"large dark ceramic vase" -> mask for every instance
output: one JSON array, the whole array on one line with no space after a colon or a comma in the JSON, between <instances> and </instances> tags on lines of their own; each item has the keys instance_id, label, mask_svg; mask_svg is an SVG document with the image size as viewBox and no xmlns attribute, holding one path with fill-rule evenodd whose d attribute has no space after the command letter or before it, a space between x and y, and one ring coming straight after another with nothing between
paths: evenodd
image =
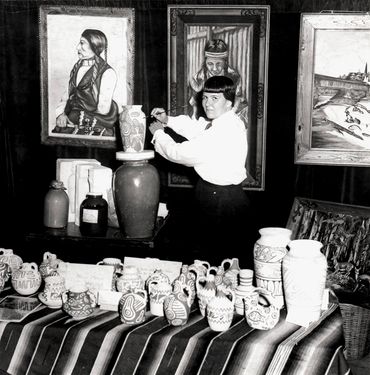
<instances>
[{"instance_id":1,"label":"large dark ceramic vase","mask_svg":"<svg viewBox=\"0 0 370 375\"><path fill-rule=\"evenodd\" d=\"M116 159L124 163L115 171L113 179L113 187L115 206L120 227L125 237L132 238L144 238L151 237L154 231L158 212L160 183L159 175L157 169L147 162L154 157L154 151L150 150L145 150L141 152L116 152Z\"/></svg>"}]
</instances>

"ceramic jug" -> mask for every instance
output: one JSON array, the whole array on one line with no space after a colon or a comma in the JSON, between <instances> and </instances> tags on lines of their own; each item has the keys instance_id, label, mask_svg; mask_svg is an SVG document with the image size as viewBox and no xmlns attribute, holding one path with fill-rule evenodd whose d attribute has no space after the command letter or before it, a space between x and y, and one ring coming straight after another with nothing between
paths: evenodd
<instances>
[{"instance_id":1,"label":"ceramic jug","mask_svg":"<svg viewBox=\"0 0 370 375\"><path fill-rule=\"evenodd\" d=\"M147 291L143 289L135 289L123 295L119 301L118 310L120 318L123 323L132 325L141 323L145 321L145 315L148 298Z\"/></svg>"},{"instance_id":2,"label":"ceramic jug","mask_svg":"<svg viewBox=\"0 0 370 375\"><path fill-rule=\"evenodd\" d=\"M189 266L189 271L193 271L196 273L197 277L202 276L206 276L208 270L211 266L209 262L201 260L194 260L194 262L193 264Z\"/></svg>"},{"instance_id":3,"label":"ceramic jug","mask_svg":"<svg viewBox=\"0 0 370 375\"><path fill-rule=\"evenodd\" d=\"M44 280L45 282L45 286L43 291L39 293L38 297L41 302L50 308L61 308L63 303L62 298L62 293L66 291L65 282L65 278L57 274L53 275L46 276Z\"/></svg>"},{"instance_id":4,"label":"ceramic jug","mask_svg":"<svg viewBox=\"0 0 370 375\"><path fill-rule=\"evenodd\" d=\"M20 267L23 262L20 256L14 254L12 249L10 249L0 248L0 262L7 263L10 267L10 271L12 272Z\"/></svg>"},{"instance_id":5,"label":"ceramic jug","mask_svg":"<svg viewBox=\"0 0 370 375\"><path fill-rule=\"evenodd\" d=\"M95 295L91 292L85 287L76 285L71 287L68 291L64 291L62 294L62 306L64 311L69 315L76 320L80 320L84 319L93 313L96 302Z\"/></svg>"},{"instance_id":6,"label":"ceramic jug","mask_svg":"<svg viewBox=\"0 0 370 375\"><path fill-rule=\"evenodd\" d=\"M45 252L43 255L43 260L39 267L39 271L43 279L48 276L56 274L58 269L59 263L62 261L57 258L57 255L53 254L49 252Z\"/></svg>"},{"instance_id":7,"label":"ceramic jug","mask_svg":"<svg viewBox=\"0 0 370 375\"><path fill-rule=\"evenodd\" d=\"M144 289L144 281L143 281L138 268L134 266L128 265L124 265L122 269L121 276L117 276L116 287L119 292L126 293L135 289Z\"/></svg>"},{"instance_id":8,"label":"ceramic jug","mask_svg":"<svg viewBox=\"0 0 370 375\"><path fill-rule=\"evenodd\" d=\"M235 291L235 312L240 315L244 315L244 298L253 292L256 288L252 285L253 281L253 277L254 271L250 269L241 269L239 275L239 283Z\"/></svg>"},{"instance_id":9,"label":"ceramic jug","mask_svg":"<svg viewBox=\"0 0 370 375\"><path fill-rule=\"evenodd\" d=\"M196 274L194 272L190 271L189 270L189 266L187 265L183 265L181 269L181 272L179 276L174 282L178 281L182 284L187 286L190 290L191 305L192 305L195 299L196 291L195 282L196 278Z\"/></svg>"},{"instance_id":10,"label":"ceramic jug","mask_svg":"<svg viewBox=\"0 0 370 375\"><path fill-rule=\"evenodd\" d=\"M2 291L4 287L10 276L10 268L8 264L6 263L0 262L0 292Z\"/></svg>"},{"instance_id":11,"label":"ceramic jug","mask_svg":"<svg viewBox=\"0 0 370 375\"><path fill-rule=\"evenodd\" d=\"M150 281L148 285L149 297L150 306L150 310L153 315L160 316L164 316L164 302L165 298L171 294L172 290L171 284L167 282L162 282Z\"/></svg>"},{"instance_id":12,"label":"ceramic jug","mask_svg":"<svg viewBox=\"0 0 370 375\"><path fill-rule=\"evenodd\" d=\"M238 284L238 277L240 270L239 263L239 259L237 258L228 258L224 260L223 260L221 264L221 267L225 270L223 278L226 280L224 281L229 280L231 283L231 287L235 290ZM230 266L226 267L227 263Z\"/></svg>"},{"instance_id":13,"label":"ceramic jug","mask_svg":"<svg viewBox=\"0 0 370 375\"><path fill-rule=\"evenodd\" d=\"M263 288L269 290L275 298L277 304L281 307L284 306L282 276L282 261L287 252L287 246L290 241L291 233L292 233L290 229L277 227L267 227L259 230L260 237L256 242L254 246L254 268L257 287Z\"/></svg>"},{"instance_id":14,"label":"ceramic jug","mask_svg":"<svg viewBox=\"0 0 370 375\"><path fill-rule=\"evenodd\" d=\"M276 303L275 299L272 295L271 292L262 288L256 288L253 292L243 297L245 306L245 317L247 321L248 325L254 328L262 330L267 330L272 328L276 325L279 320L280 314L280 307ZM260 296L266 301L268 305L266 306L259 301Z\"/></svg>"},{"instance_id":15,"label":"ceramic jug","mask_svg":"<svg viewBox=\"0 0 370 375\"><path fill-rule=\"evenodd\" d=\"M38 272L38 267L36 263L32 262L33 263L27 263L25 262L17 269L13 271L11 277L11 281L12 285L16 292L22 295L29 295L37 292L41 285L42 281L41 275L39 271Z\"/></svg>"},{"instance_id":16,"label":"ceramic jug","mask_svg":"<svg viewBox=\"0 0 370 375\"><path fill-rule=\"evenodd\" d=\"M211 268L207 272L206 276L201 276L197 278L196 282L196 286L198 301L199 309L202 316L206 316L206 309L209 302L216 294L215 276L211 272Z\"/></svg>"},{"instance_id":17,"label":"ceramic jug","mask_svg":"<svg viewBox=\"0 0 370 375\"><path fill-rule=\"evenodd\" d=\"M119 276L123 271L124 266L120 258L104 258L103 260L98 262L97 265L102 265L113 266L114 269L112 279L112 291L116 291L117 289L117 281Z\"/></svg>"},{"instance_id":18,"label":"ceramic jug","mask_svg":"<svg viewBox=\"0 0 370 375\"><path fill-rule=\"evenodd\" d=\"M232 322L234 311L235 295L234 291L221 286L217 288L216 295L210 300L207 306L207 320L210 327L213 331L221 332L227 330L230 326Z\"/></svg>"},{"instance_id":19,"label":"ceramic jug","mask_svg":"<svg viewBox=\"0 0 370 375\"><path fill-rule=\"evenodd\" d=\"M164 303L164 312L167 319L170 325L177 326L184 325L187 321L189 316L192 297L192 291L188 285L184 284L177 280L174 283L174 287L173 291L169 296L165 298Z\"/></svg>"},{"instance_id":20,"label":"ceramic jug","mask_svg":"<svg viewBox=\"0 0 370 375\"><path fill-rule=\"evenodd\" d=\"M146 286L148 289L149 284L154 282L155 283L160 283L162 282L170 284L170 280L168 276L160 269L155 269L148 277L146 281Z\"/></svg>"}]
</instances>

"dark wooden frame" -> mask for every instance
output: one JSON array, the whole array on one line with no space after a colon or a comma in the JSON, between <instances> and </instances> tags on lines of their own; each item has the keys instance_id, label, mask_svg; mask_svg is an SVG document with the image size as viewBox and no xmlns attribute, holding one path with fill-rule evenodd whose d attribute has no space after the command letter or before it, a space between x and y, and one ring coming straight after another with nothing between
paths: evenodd
<instances>
[{"instance_id":1,"label":"dark wooden frame","mask_svg":"<svg viewBox=\"0 0 370 375\"><path fill-rule=\"evenodd\" d=\"M95 29L99 28L106 33L108 41L108 62L115 70L117 74L117 87L120 101L119 106L128 104L132 104L134 84L134 66L135 44L134 34L135 12L133 8L109 8L41 5L39 9L39 19L41 71L41 143L49 145L88 146L107 148L116 148L116 136L109 137L89 136L78 136L71 134L58 134L50 132L55 126L55 116L53 116L57 102L61 97L68 83L69 73L73 65L77 60L75 47L83 30L87 28ZM60 56L68 56L65 61L69 63L62 66L56 58L52 58L57 50L59 45ZM117 33L117 29L125 31L124 35ZM63 24L56 28L56 26L63 20ZM76 31L76 35L72 35L72 30ZM109 57L114 57L110 61Z\"/></svg>"},{"instance_id":2,"label":"dark wooden frame","mask_svg":"<svg viewBox=\"0 0 370 375\"><path fill-rule=\"evenodd\" d=\"M248 80L247 98L248 102L248 142L249 150L246 164L249 176L243 183L244 188L250 190L264 190L265 178L265 150L267 107L267 80L268 58L270 13L270 6L252 6L219 5L207 6L185 5L169 5L167 17L168 21L168 98L169 114L176 115L186 113L188 99L186 95L187 89L187 63L188 59L185 40L187 27L197 25L210 27L215 26L236 26L250 28L252 47L247 47L249 51L248 60L246 60L250 74L243 79ZM169 173L169 186L180 187L193 187L193 171L188 168L173 164Z\"/></svg>"}]
</instances>

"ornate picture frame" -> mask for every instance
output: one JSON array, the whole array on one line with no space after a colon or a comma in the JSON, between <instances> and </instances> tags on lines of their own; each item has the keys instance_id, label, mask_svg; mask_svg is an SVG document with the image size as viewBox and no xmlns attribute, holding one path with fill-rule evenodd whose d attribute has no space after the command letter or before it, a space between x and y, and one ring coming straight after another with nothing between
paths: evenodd
<instances>
[{"instance_id":1,"label":"ornate picture frame","mask_svg":"<svg viewBox=\"0 0 370 375\"><path fill-rule=\"evenodd\" d=\"M265 178L265 150L267 111L267 90L270 6L248 6L219 5L207 6L185 5L167 5L168 35L168 110L171 115L187 114L191 115L194 109L191 104L191 80L202 68L204 60L204 48L207 41L213 39L221 39L228 47L228 69L239 74L240 80L238 85L244 105L238 113L246 124L248 140L248 156L246 162L248 177L243 183L244 189L253 190L264 190ZM192 169L178 165L171 165L168 180L169 186L178 187L189 187L194 185L194 173Z\"/></svg>"},{"instance_id":2,"label":"ornate picture frame","mask_svg":"<svg viewBox=\"0 0 370 375\"><path fill-rule=\"evenodd\" d=\"M133 98L135 45L134 40L134 30L135 16L134 9L128 8L109 8L66 6L53 6L41 5L39 9L39 21L41 68L41 110L42 114L41 135L41 143L49 145L87 146L110 148L116 147L116 141L118 117L123 105L132 104ZM85 35L91 48L96 52L95 65L92 69L87 67L88 72L80 75L77 66L82 59L78 49L82 39L82 34L87 32ZM85 96L81 111L81 98L78 103L69 101L73 85L83 87ZM56 119L61 115L68 112L67 126ZM103 103L102 92L107 93L105 99L107 112L98 107L99 103ZM96 39L104 34L106 43ZM75 83L71 75L75 72ZM100 90L102 84L105 90ZM92 82L91 87L87 81ZM95 43L92 48L91 43Z\"/></svg>"},{"instance_id":3,"label":"ornate picture frame","mask_svg":"<svg viewBox=\"0 0 370 375\"><path fill-rule=\"evenodd\" d=\"M370 60L370 20L367 13L330 13L305 13L301 14L296 118L295 159L296 164L359 166L370 166L370 76L368 72Z\"/></svg>"}]
</instances>

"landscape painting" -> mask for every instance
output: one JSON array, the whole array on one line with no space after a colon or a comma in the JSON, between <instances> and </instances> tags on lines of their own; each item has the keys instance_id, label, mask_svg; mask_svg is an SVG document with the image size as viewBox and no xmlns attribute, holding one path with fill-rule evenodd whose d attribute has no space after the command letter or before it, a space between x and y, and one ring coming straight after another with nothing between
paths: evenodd
<instances>
[{"instance_id":1,"label":"landscape painting","mask_svg":"<svg viewBox=\"0 0 370 375\"><path fill-rule=\"evenodd\" d=\"M370 72L370 24L364 28L363 15L333 15L321 14L319 15L303 15L301 25L301 37L297 110L296 147L296 162L310 164L353 165L370 165Z\"/></svg>"}]
</instances>

